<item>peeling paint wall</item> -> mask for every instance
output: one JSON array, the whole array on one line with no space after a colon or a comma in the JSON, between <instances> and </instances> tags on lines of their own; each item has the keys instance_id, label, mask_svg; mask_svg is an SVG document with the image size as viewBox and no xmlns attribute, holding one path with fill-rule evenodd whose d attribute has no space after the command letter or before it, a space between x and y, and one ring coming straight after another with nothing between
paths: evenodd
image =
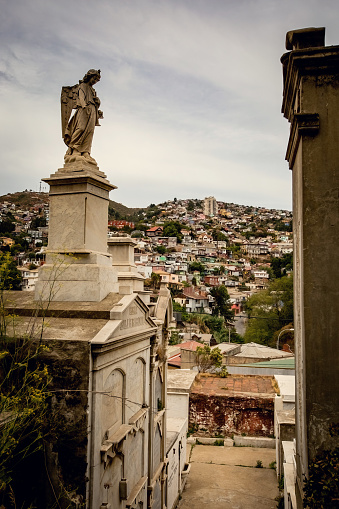
<instances>
[{"instance_id":1,"label":"peeling paint wall","mask_svg":"<svg viewBox=\"0 0 339 509\"><path fill-rule=\"evenodd\" d=\"M194 434L200 436L207 436L219 434L226 435L239 434L243 433L254 436L272 436L274 432L274 402L273 398L268 398L239 396L231 397L215 396L192 393L190 396L189 415L189 429L194 430Z\"/></svg>"}]
</instances>

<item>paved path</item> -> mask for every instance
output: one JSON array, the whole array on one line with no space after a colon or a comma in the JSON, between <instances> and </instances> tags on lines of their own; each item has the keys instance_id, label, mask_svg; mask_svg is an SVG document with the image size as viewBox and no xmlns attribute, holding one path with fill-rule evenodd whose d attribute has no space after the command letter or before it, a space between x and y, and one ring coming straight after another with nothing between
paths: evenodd
<instances>
[{"instance_id":1,"label":"paved path","mask_svg":"<svg viewBox=\"0 0 339 509\"><path fill-rule=\"evenodd\" d=\"M190 458L191 464L191 470L178 508L184 509L276 509L277 505L275 498L278 494L276 471L269 468L269 464L275 460L275 449L270 449L243 447L225 447L197 445L193 447ZM254 468L258 460L262 461L263 468Z\"/></svg>"}]
</instances>

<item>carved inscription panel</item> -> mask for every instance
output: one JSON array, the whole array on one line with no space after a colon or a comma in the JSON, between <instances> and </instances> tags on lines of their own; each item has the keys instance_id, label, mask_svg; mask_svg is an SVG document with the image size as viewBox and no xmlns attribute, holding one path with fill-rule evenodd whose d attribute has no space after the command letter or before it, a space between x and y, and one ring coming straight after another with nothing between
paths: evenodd
<instances>
[{"instance_id":1,"label":"carved inscription panel","mask_svg":"<svg viewBox=\"0 0 339 509\"><path fill-rule=\"evenodd\" d=\"M120 325L120 331L124 331L128 329L135 329L147 326L148 325L145 318L145 314L136 304L132 304L126 311L123 316L122 321Z\"/></svg>"}]
</instances>

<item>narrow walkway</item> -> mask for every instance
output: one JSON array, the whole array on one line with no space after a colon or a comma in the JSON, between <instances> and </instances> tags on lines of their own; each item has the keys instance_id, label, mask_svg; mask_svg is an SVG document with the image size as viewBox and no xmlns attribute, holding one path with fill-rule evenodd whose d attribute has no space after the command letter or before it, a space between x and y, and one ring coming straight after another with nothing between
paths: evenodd
<instances>
[{"instance_id":1,"label":"narrow walkway","mask_svg":"<svg viewBox=\"0 0 339 509\"><path fill-rule=\"evenodd\" d=\"M275 499L278 495L276 471L268 466L275 461L275 450L271 449L244 447L226 447L197 445L192 448L190 457L191 469L182 498L178 506L181 509L265 509L276 509L277 505ZM262 462L263 468L255 468L258 460Z\"/></svg>"}]
</instances>

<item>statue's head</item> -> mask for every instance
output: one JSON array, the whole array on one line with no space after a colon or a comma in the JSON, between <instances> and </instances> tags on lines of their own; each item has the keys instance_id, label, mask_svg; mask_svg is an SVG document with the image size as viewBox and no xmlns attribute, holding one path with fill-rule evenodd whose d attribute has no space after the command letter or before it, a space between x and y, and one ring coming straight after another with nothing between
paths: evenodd
<instances>
[{"instance_id":1,"label":"statue's head","mask_svg":"<svg viewBox=\"0 0 339 509\"><path fill-rule=\"evenodd\" d=\"M97 79L97 81L99 81L101 77L100 73L101 73L100 69L96 70L94 69L90 69L85 75L83 78L83 82L87 83L92 77L96 77Z\"/></svg>"}]
</instances>

